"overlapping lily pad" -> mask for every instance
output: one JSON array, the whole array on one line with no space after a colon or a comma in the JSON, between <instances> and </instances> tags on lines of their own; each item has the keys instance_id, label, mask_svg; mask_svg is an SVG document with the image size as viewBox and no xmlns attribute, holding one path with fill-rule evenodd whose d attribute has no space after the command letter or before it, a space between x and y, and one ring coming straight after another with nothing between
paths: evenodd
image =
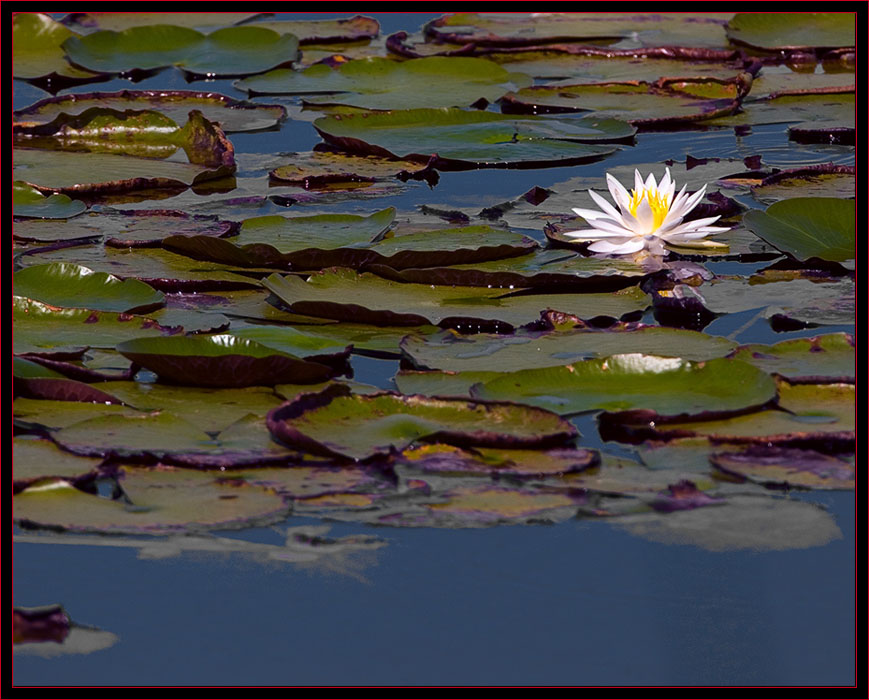
<instances>
[{"instance_id":1,"label":"overlapping lily pad","mask_svg":"<svg viewBox=\"0 0 869 700\"><path fill-rule=\"evenodd\" d=\"M13 442L13 479L16 490L38 479L52 477L58 477L70 480L75 480L93 473L101 460L76 456L62 451L51 441L44 439L16 438Z\"/></svg>"},{"instance_id":2,"label":"overlapping lily pad","mask_svg":"<svg viewBox=\"0 0 869 700\"><path fill-rule=\"evenodd\" d=\"M82 202L73 200L66 195L58 194L45 195L35 188L23 181L15 181L13 185L13 212L16 217L21 217L43 219L61 219L65 220L76 216L87 210L87 205Z\"/></svg>"},{"instance_id":3,"label":"overlapping lily pad","mask_svg":"<svg viewBox=\"0 0 869 700\"><path fill-rule=\"evenodd\" d=\"M125 341L117 346L117 350L127 358L154 372L162 379L176 384L213 387L237 387L286 383L315 383L327 380L337 371L332 368L346 360L347 351L332 356L314 352L306 359L268 347L249 339L228 335L209 336L175 336L163 338L144 338Z\"/></svg>"},{"instance_id":4,"label":"overlapping lily pad","mask_svg":"<svg viewBox=\"0 0 869 700\"><path fill-rule=\"evenodd\" d=\"M56 22L46 14L19 12L13 16L13 61L15 77L30 80L42 78L58 78L80 82L86 82L100 77L97 73L74 66L66 60L62 46L67 39L76 35L68 28Z\"/></svg>"},{"instance_id":5,"label":"overlapping lily pad","mask_svg":"<svg viewBox=\"0 0 869 700\"><path fill-rule=\"evenodd\" d=\"M753 210L746 213L743 220L752 231L775 247L801 260L815 257L833 261L846 261L854 258L856 251L856 207L855 202L834 197L797 197L774 203L764 212Z\"/></svg>"},{"instance_id":6,"label":"overlapping lily pad","mask_svg":"<svg viewBox=\"0 0 869 700\"><path fill-rule=\"evenodd\" d=\"M268 28L282 34L288 33L297 36L301 44L325 44L351 42L356 42L376 38L380 30L379 23L375 19L360 15L355 15L348 18L316 20L261 20L256 22L254 26Z\"/></svg>"},{"instance_id":7,"label":"overlapping lily pad","mask_svg":"<svg viewBox=\"0 0 869 700\"><path fill-rule=\"evenodd\" d=\"M166 23L131 27L119 31L103 30L80 37L72 36L64 41L63 48L70 61L89 70L112 73L123 73L135 70L146 71L164 68L173 65L190 74L212 77L219 76L239 76L262 72L296 60L298 56L298 40L291 34L282 35L269 29L253 26L226 27L205 35L192 29Z\"/></svg>"},{"instance_id":8,"label":"overlapping lily pad","mask_svg":"<svg viewBox=\"0 0 869 700\"><path fill-rule=\"evenodd\" d=\"M366 183L393 177L436 180L427 165L410 161L399 161L371 156L356 156L326 151L313 151L315 152L291 154L291 161L286 165L280 166L270 171L270 181L277 183L296 185L309 189L344 187L358 187Z\"/></svg>"},{"instance_id":9,"label":"overlapping lily pad","mask_svg":"<svg viewBox=\"0 0 869 700\"><path fill-rule=\"evenodd\" d=\"M505 374L472 387L471 394L477 398L501 400L507 397L564 414L597 409L617 411L641 408L653 410L662 415L672 415L721 410L736 410L763 404L776 396L776 383L764 372L746 363L734 360L719 359L697 362L634 353L618 355L599 360L588 360L561 367L525 370Z\"/></svg>"},{"instance_id":10,"label":"overlapping lily pad","mask_svg":"<svg viewBox=\"0 0 869 700\"><path fill-rule=\"evenodd\" d=\"M314 126L327 142L351 152L427 162L434 153L438 155L438 167L534 167L559 164L564 165L597 159L614 152L616 147L601 144L629 139L635 132L635 128L620 120L591 117L569 120L560 120L529 116L519 118L488 112L475 112L452 109L416 109L377 113L336 115L315 120Z\"/></svg>"},{"instance_id":11,"label":"overlapping lily pad","mask_svg":"<svg viewBox=\"0 0 869 700\"><path fill-rule=\"evenodd\" d=\"M442 400L384 392L365 396L352 395L346 387L332 387L318 394L307 394L271 412L268 418L269 431L283 442L316 454L357 460L406 448L415 441L440 442L462 446L506 447L525 448L559 445L576 436L576 428L550 412L510 403L477 403L458 400Z\"/></svg>"},{"instance_id":12,"label":"overlapping lily pad","mask_svg":"<svg viewBox=\"0 0 869 700\"><path fill-rule=\"evenodd\" d=\"M810 450L802 450L777 447L752 447L745 451L733 453L720 453L713 456L710 461L717 469L728 475L780 488L801 487L817 489L853 489L855 485L855 470L851 465L839 459Z\"/></svg>"},{"instance_id":13,"label":"overlapping lily pad","mask_svg":"<svg viewBox=\"0 0 869 700\"><path fill-rule=\"evenodd\" d=\"M821 197L854 198L856 194L856 169L853 167L828 164L787 170L768 176L758 184L752 186L751 191L754 197L765 204L770 204L795 197Z\"/></svg>"},{"instance_id":14,"label":"overlapping lily pad","mask_svg":"<svg viewBox=\"0 0 869 700\"><path fill-rule=\"evenodd\" d=\"M856 369L856 354L854 337L844 333L837 333L807 338L801 338L786 340L771 346L759 345L749 345L741 347L731 356L755 365L768 372L773 372L793 382L797 381L815 383L826 381L839 382L854 381Z\"/></svg>"},{"instance_id":15,"label":"overlapping lily pad","mask_svg":"<svg viewBox=\"0 0 869 700\"><path fill-rule=\"evenodd\" d=\"M378 325L437 325L459 329L503 332L538 320L542 311L552 308L584 319L600 316L620 317L646 308L650 298L635 286L608 294L547 294L523 296L510 296L502 289L486 289L475 287L434 287L427 285L393 282L368 273L359 274L349 270L336 269L313 274L307 282L292 276L282 277L276 273L263 280L263 284L286 304L291 311L338 320L362 322Z\"/></svg>"},{"instance_id":16,"label":"overlapping lily pad","mask_svg":"<svg viewBox=\"0 0 869 700\"><path fill-rule=\"evenodd\" d=\"M114 276L103 272L96 272L88 268L70 263L52 263L28 267L18 272L15 277L15 294L54 306L123 313L147 313L165 305L165 296L140 280L121 280Z\"/></svg>"},{"instance_id":17,"label":"overlapping lily pad","mask_svg":"<svg viewBox=\"0 0 869 700\"><path fill-rule=\"evenodd\" d=\"M715 118L709 121L708 125L735 126L746 126L781 123L820 123L828 130L836 127L854 130L855 93L847 88L842 88L835 93L801 94L764 97L753 99L748 98L743 101L741 112L734 115Z\"/></svg>"},{"instance_id":18,"label":"overlapping lily pad","mask_svg":"<svg viewBox=\"0 0 869 700\"><path fill-rule=\"evenodd\" d=\"M432 57L401 62L376 57L339 63L336 67L323 64L314 65L300 72L284 69L238 81L236 86L253 94L303 94L306 103L313 105L345 105L371 110L410 109L449 107L466 107L481 100L493 102L506 93L530 85L531 79L523 74L509 72L500 66L484 59Z\"/></svg>"},{"instance_id":19,"label":"overlapping lily pad","mask_svg":"<svg viewBox=\"0 0 869 700\"><path fill-rule=\"evenodd\" d=\"M47 124L62 114L77 115L94 107L119 111L157 111L178 124L185 122L191 110L196 109L207 119L219 125L224 132L239 132L273 128L287 117L286 108L280 105L261 104L237 100L215 92L176 90L122 90L115 92L95 92L63 95L44 99L13 113L15 122L30 125Z\"/></svg>"},{"instance_id":20,"label":"overlapping lily pad","mask_svg":"<svg viewBox=\"0 0 869 700\"><path fill-rule=\"evenodd\" d=\"M727 37L733 42L768 51L778 51L854 47L856 34L855 18L853 14L832 12L790 12L763 13L752 12L737 14L727 22Z\"/></svg>"},{"instance_id":21,"label":"overlapping lily pad","mask_svg":"<svg viewBox=\"0 0 869 700\"><path fill-rule=\"evenodd\" d=\"M595 331L591 330L559 331L542 333L525 331L506 336L489 334L460 335L450 330L425 338L410 336L401 342L402 356L419 369L436 369L454 371L490 371L494 367L503 372L571 364L579 360L634 352L667 357L680 357L687 360L702 361L724 356L735 349L736 344L726 339L688 330L654 327L642 327L635 330Z\"/></svg>"},{"instance_id":22,"label":"overlapping lily pad","mask_svg":"<svg viewBox=\"0 0 869 700\"><path fill-rule=\"evenodd\" d=\"M280 496L266 488L224 480L189 470L127 468L122 474L120 484L129 501L111 500L79 491L65 481L59 480L36 483L15 497L15 517L17 522L32 527L48 527L76 532L135 533L160 533L208 529L235 528L253 523L266 523L284 519L289 510Z\"/></svg>"},{"instance_id":23,"label":"overlapping lily pad","mask_svg":"<svg viewBox=\"0 0 869 700\"><path fill-rule=\"evenodd\" d=\"M84 33L98 29L118 31L136 26L159 24L170 17L173 26L203 29L240 24L255 18L262 13L240 12L172 12L168 15L164 12L78 12L70 13L61 20L64 25L76 28Z\"/></svg>"}]
</instances>

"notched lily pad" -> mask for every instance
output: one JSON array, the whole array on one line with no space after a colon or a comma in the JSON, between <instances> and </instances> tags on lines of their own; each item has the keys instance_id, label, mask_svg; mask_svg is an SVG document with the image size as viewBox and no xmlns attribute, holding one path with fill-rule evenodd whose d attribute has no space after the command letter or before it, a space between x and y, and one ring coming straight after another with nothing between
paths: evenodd
<instances>
[{"instance_id":1,"label":"notched lily pad","mask_svg":"<svg viewBox=\"0 0 869 700\"><path fill-rule=\"evenodd\" d=\"M120 111L132 110L137 111L149 110L158 112L179 124L186 121L191 110L196 109L207 119L219 125L224 132L239 132L269 129L277 126L287 118L287 112L285 106L264 104L242 101L214 92L178 90L123 90L115 92L96 92L63 95L44 99L13 113L14 122L35 126L49 123L62 114L77 115L92 108L99 108Z\"/></svg>"},{"instance_id":2,"label":"notched lily pad","mask_svg":"<svg viewBox=\"0 0 869 700\"><path fill-rule=\"evenodd\" d=\"M775 247L803 261L813 257L840 262L854 259L856 251L856 205L854 201L831 197L796 197L774 203L764 212L752 210L745 214L743 221L753 232Z\"/></svg>"},{"instance_id":3,"label":"notched lily pad","mask_svg":"<svg viewBox=\"0 0 869 700\"><path fill-rule=\"evenodd\" d=\"M74 83L90 81L101 78L99 74L70 64L65 57L62 45L68 38L76 36L70 29L55 21L48 14L19 12L14 15L12 36L14 76L25 80L52 79Z\"/></svg>"},{"instance_id":4,"label":"notched lily pad","mask_svg":"<svg viewBox=\"0 0 869 700\"><path fill-rule=\"evenodd\" d=\"M62 478L72 482L92 476L101 460L96 458L88 458L72 455L61 450L51 441L44 439L34 439L15 437L13 443L13 487L16 492L37 480L52 477Z\"/></svg>"},{"instance_id":5,"label":"notched lily pad","mask_svg":"<svg viewBox=\"0 0 869 700\"><path fill-rule=\"evenodd\" d=\"M349 350L334 355L310 356L308 360L279 351L249 339L226 335L209 336L177 336L162 338L145 338L126 341L117 346L117 351L134 362L154 372L163 380L176 384L213 387L238 387L284 383L315 383L326 381L338 371L335 366L345 364Z\"/></svg>"},{"instance_id":6,"label":"notched lily pad","mask_svg":"<svg viewBox=\"0 0 869 700\"><path fill-rule=\"evenodd\" d=\"M852 335L841 333L788 340L770 346L760 345L749 345L741 347L731 355L735 359L746 361L768 372L773 372L787 379L792 383L842 383L855 381L856 367L855 339Z\"/></svg>"},{"instance_id":7,"label":"notched lily pad","mask_svg":"<svg viewBox=\"0 0 869 700\"><path fill-rule=\"evenodd\" d=\"M614 152L617 147L600 144L623 141L632 137L637 129L620 120L589 117L579 119L561 120L530 116L516 117L495 113L445 108L431 109L398 110L381 113L339 114L315 120L314 126L328 143L347 151L390 158L428 162L433 154L437 154L436 168L441 169L463 169L479 167L538 167L559 164L565 165L598 159Z\"/></svg>"},{"instance_id":8,"label":"notched lily pad","mask_svg":"<svg viewBox=\"0 0 869 700\"><path fill-rule=\"evenodd\" d=\"M42 219L60 219L65 220L77 216L87 210L87 205L80 201L75 201L62 194L45 195L37 189L23 181L15 181L13 185L13 213L15 217Z\"/></svg>"},{"instance_id":9,"label":"notched lily pad","mask_svg":"<svg viewBox=\"0 0 869 700\"><path fill-rule=\"evenodd\" d=\"M720 410L737 410L764 404L776 396L776 384L768 374L746 363L721 358L698 362L635 353L618 355L599 360L587 360L564 366L505 373L472 388L471 393L475 398L502 400L507 397L564 414L599 409L614 411L643 408L652 410L662 415L686 414Z\"/></svg>"},{"instance_id":10,"label":"notched lily pad","mask_svg":"<svg viewBox=\"0 0 869 700\"><path fill-rule=\"evenodd\" d=\"M347 387L335 386L316 394L303 395L270 413L267 422L270 432L281 441L315 454L357 460L406 448L415 441L440 442L462 446L507 447L523 448L557 446L576 436L576 428L550 412L504 402L478 403L459 400L441 400L386 392L364 396L352 395Z\"/></svg>"},{"instance_id":11,"label":"notched lily pad","mask_svg":"<svg viewBox=\"0 0 869 700\"><path fill-rule=\"evenodd\" d=\"M713 455L710 460L714 467L728 476L743 480L747 479L774 488L855 489L855 469L849 464L839 459L810 450L791 449L773 446L753 446L744 451L732 453L726 452Z\"/></svg>"},{"instance_id":12,"label":"notched lily pad","mask_svg":"<svg viewBox=\"0 0 869 700\"><path fill-rule=\"evenodd\" d=\"M139 280L122 280L103 272L96 272L88 268L70 263L52 263L27 267L15 274L15 294L54 306L69 308L83 308L98 311L129 313L147 313L165 305L165 295Z\"/></svg>"}]
</instances>

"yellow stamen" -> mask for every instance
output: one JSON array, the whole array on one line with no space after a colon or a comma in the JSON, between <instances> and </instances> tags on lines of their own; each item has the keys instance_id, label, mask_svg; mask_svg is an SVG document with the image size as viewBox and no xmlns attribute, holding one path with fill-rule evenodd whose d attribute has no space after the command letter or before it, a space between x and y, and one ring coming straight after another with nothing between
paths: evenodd
<instances>
[{"instance_id":1,"label":"yellow stamen","mask_svg":"<svg viewBox=\"0 0 869 700\"><path fill-rule=\"evenodd\" d=\"M658 229L665 219L670 207L670 203L667 197L656 190L652 191L644 188L640 191L632 190L629 206L630 213L635 216L638 208L643 199L647 199L650 208L653 214L653 230Z\"/></svg>"}]
</instances>

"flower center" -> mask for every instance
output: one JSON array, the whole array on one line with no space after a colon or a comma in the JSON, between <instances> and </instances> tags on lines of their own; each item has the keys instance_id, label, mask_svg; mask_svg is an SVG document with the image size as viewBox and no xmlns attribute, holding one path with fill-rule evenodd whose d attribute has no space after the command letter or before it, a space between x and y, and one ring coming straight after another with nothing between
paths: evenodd
<instances>
[{"instance_id":1,"label":"flower center","mask_svg":"<svg viewBox=\"0 0 869 700\"><path fill-rule=\"evenodd\" d=\"M658 229L665 219L670 207L670 203L667 197L656 190L648 190L644 188L640 191L632 190L629 205L629 210L632 215L636 216L637 210L642 201L646 199L653 214L653 224L652 231Z\"/></svg>"}]
</instances>

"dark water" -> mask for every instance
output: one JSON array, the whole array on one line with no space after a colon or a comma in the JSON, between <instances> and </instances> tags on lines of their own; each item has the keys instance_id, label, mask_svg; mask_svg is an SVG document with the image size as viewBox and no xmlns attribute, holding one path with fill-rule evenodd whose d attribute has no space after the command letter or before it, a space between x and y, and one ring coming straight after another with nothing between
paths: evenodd
<instances>
[{"instance_id":1,"label":"dark water","mask_svg":"<svg viewBox=\"0 0 869 700\"><path fill-rule=\"evenodd\" d=\"M377 528L351 523L329 523L328 537L369 534L386 541L381 548L323 557L307 565L268 557L281 549L286 527L320 527L321 521L295 516L280 527L218 533L227 552L139 551L149 541L20 533L14 555L14 604L19 607L61 603L78 624L95 626L118 636L115 644L97 652L50 657L16 654L15 685L442 685L846 685L854 680L855 504L853 493L795 494L785 497L819 504L832 515L842 535L823 545L782 551L711 551L695 544L660 543L599 520L574 520L560 524L464 530ZM603 173L613 165L694 156L742 157L761 152L767 162L848 160L847 150L787 144L784 125L773 125L738 138L729 130L639 135L636 146L583 169L583 174ZM433 191L424 186L352 207L411 209L422 203L486 206L577 175L576 167L541 170L446 173ZM290 121L276 134L233 134L238 153L307 150L318 140L310 123ZM723 317L705 330L744 342L771 342L819 332L773 333L766 322L748 313ZM355 357L356 380L388 387L396 362ZM414 29L434 15L377 14L385 32ZM134 87L187 87L181 76L169 70ZM46 96L41 90L17 83L16 108ZM585 445L602 447L588 418L579 418ZM77 88L82 92L130 87L124 80ZM207 87L240 97L225 80ZM747 265L717 271L745 273Z\"/></svg>"}]
</instances>

